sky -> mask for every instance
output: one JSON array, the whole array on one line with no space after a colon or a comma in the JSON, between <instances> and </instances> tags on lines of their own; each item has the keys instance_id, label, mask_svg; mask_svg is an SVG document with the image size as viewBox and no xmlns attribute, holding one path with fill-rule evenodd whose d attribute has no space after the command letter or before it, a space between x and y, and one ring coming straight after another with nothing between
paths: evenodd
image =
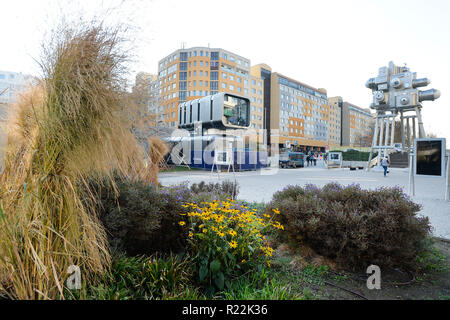
<instances>
[{"instance_id":1,"label":"sky","mask_svg":"<svg viewBox=\"0 0 450 320\"><path fill-rule=\"evenodd\" d=\"M450 147L450 1L444 0L417 1L413 0L316 0L312 1L296 0L221 0L108 0L0 0L0 70L39 75L38 59L41 53L41 43L63 15L69 18L81 15L86 18L97 16L106 17L107 21L134 26L134 51L135 57L130 78L138 71L157 73L158 61L179 48L185 42L185 47L206 46L222 48L250 59L252 64L266 63L275 71L317 88L325 88L330 96L342 96L344 100L367 109L372 101L372 92L365 87L365 81L378 75L378 69L392 61L398 65L406 64L419 78L428 77L432 82L426 89L435 88L441 90L441 98L433 102L425 102L422 114L425 130L447 139L447 149Z\"/></svg>"}]
</instances>

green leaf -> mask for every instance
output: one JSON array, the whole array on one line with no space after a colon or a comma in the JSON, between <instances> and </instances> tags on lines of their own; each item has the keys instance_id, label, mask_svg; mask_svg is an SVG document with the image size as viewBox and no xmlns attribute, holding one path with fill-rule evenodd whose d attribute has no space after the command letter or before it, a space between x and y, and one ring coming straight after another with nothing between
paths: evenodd
<instances>
[{"instance_id":1,"label":"green leaf","mask_svg":"<svg viewBox=\"0 0 450 320\"><path fill-rule=\"evenodd\" d=\"M210 269L213 275L214 274L215 274L220 270L221 264L219 260L216 259L212 261L210 265Z\"/></svg>"},{"instance_id":2,"label":"green leaf","mask_svg":"<svg viewBox=\"0 0 450 320\"><path fill-rule=\"evenodd\" d=\"M199 279L201 283L205 278L208 272L208 270L206 266L200 266L199 271Z\"/></svg>"},{"instance_id":3,"label":"green leaf","mask_svg":"<svg viewBox=\"0 0 450 320\"><path fill-rule=\"evenodd\" d=\"M212 297L214 295L215 289L213 286L209 286L206 288L205 295L208 297Z\"/></svg>"},{"instance_id":4,"label":"green leaf","mask_svg":"<svg viewBox=\"0 0 450 320\"><path fill-rule=\"evenodd\" d=\"M232 261L233 264L236 264L236 257L228 252L226 253L228 258Z\"/></svg>"},{"instance_id":5,"label":"green leaf","mask_svg":"<svg viewBox=\"0 0 450 320\"><path fill-rule=\"evenodd\" d=\"M6 216L3 211L2 207L0 205L0 218L1 216L2 220L6 220Z\"/></svg>"},{"instance_id":6,"label":"green leaf","mask_svg":"<svg viewBox=\"0 0 450 320\"><path fill-rule=\"evenodd\" d=\"M221 290L223 290L224 286L224 274L221 272L219 272L215 278L215 283L217 287Z\"/></svg>"}]
</instances>

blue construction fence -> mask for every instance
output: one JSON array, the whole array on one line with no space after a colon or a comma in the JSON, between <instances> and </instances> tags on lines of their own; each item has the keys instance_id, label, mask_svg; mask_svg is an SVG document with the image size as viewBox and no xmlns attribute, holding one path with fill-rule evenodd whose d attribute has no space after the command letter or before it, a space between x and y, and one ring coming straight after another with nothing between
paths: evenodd
<instances>
[{"instance_id":1,"label":"blue construction fence","mask_svg":"<svg viewBox=\"0 0 450 320\"><path fill-rule=\"evenodd\" d=\"M268 153L264 151L233 151L234 163L234 171L245 171L256 170L268 167ZM192 168L197 168L207 170L212 170L212 163L207 163L209 159L214 159L215 153L214 151L191 151L190 166Z\"/></svg>"}]
</instances>

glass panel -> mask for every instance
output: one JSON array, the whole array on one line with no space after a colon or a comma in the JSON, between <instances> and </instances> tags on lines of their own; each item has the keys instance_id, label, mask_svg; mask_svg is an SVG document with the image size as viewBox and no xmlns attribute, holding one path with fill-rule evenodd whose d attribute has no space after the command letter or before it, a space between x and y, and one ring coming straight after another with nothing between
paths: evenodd
<instances>
[{"instance_id":1,"label":"glass panel","mask_svg":"<svg viewBox=\"0 0 450 320\"><path fill-rule=\"evenodd\" d=\"M223 123L226 125L241 126L248 127L249 123L249 109L250 107L248 99L244 99L226 94L224 96L224 113L223 111L224 116Z\"/></svg>"}]
</instances>

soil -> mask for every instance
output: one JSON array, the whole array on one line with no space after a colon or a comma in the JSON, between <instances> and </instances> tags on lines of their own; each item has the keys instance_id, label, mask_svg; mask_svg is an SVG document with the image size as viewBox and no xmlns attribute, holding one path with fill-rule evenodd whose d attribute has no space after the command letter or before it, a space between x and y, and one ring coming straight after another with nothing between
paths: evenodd
<instances>
[{"instance_id":1,"label":"soil","mask_svg":"<svg viewBox=\"0 0 450 320\"><path fill-rule=\"evenodd\" d=\"M302 281L297 290L304 290L306 287L311 293L311 299L349 300L450 300L450 241L445 239L436 239L434 246L446 257L447 267L442 270L425 273L412 274L401 270L382 270L381 275L381 289L367 289L367 280L370 274L358 274L347 272L329 270L319 281ZM295 265L295 260L289 264ZM445 268L445 261L443 261L444 266Z\"/></svg>"}]
</instances>

